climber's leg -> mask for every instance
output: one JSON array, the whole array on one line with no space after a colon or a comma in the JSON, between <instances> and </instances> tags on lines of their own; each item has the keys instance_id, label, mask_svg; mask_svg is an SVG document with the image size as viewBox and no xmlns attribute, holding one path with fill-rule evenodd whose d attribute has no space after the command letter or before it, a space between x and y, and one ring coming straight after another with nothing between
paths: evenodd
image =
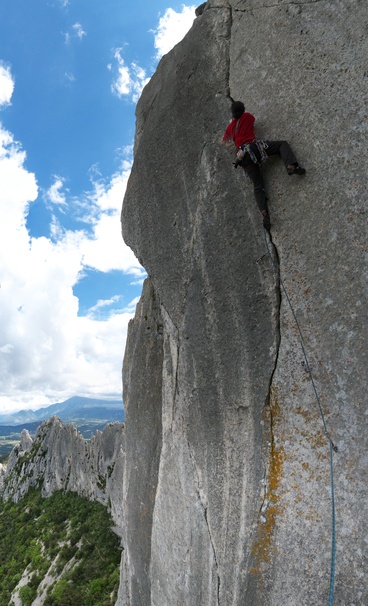
<instances>
[{"instance_id":1,"label":"climber's leg","mask_svg":"<svg viewBox=\"0 0 368 606\"><path fill-rule=\"evenodd\" d=\"M252 161L246 157L242 164L244 170L252 182L253 183L255 200L262 215L264 229L270 230L270 219L268 210L267 197L265 192L263 178L261 168L256 164Z\"/></svg>"},{"instance_id":2,"label":"climber's leg","mask_svg":"<svg viewBox=\"0 0 368 606\"><path fill-rule=\"evenodd\" d=\"M290 145L287 141L266 141L268 147L266 150L267 156L279 155L283 160L289 175L296 174L301 175L306 173L305 169L300 167L297 160L295 155Z\"/></svg>"},{"instance_id":3,"label":"climber's leg","mask_svg":"<svg viewBox=\"0 0 368 606\"><path fill-rule=\"evenodd\" d=\"M253 183L255 199L259 209L261 212L265 210L268 211L267 198L264 188L263 176L261 170L259 166L251 161L242 165L244 170L252 182Z\"/></svg>"}]
</instances>

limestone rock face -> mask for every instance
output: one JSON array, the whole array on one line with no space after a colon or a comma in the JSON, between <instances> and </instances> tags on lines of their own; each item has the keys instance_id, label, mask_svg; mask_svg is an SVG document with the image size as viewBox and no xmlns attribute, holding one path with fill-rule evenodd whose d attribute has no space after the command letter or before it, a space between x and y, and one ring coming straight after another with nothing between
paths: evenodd
<instances>
[{"instance_id":1,"label":"limestone rock face","mask_svg":"<svg viewBox=\"0 0 368 606\"><path fill-rule=\"evenodd\" d=\"M121 604L143 603L150 591L150 578L148 574L142 575L140 570L146 570L150 560L152 521L156 497L162 437L162 373L156 370L162 368L163 358L163 320L161 316L160 307L148 280L143 290L142 298L137 307L136 316L130 324L130 339L125 351L125 372L124 376L125 396L124 406L130 410L129 430L126 434L126 449L129 460L125 466L123 482L125 486L123 508L125 512L124 537L124 549L122 563L122 572L124 580L120 588Z\"/></svg>"},{"instance_id":2,"label":"limestone rock face","mask_svg":"<svg viewBox=\"0 0 368 606\"><path fill-rule=\"evenodd\" d=\"M312 606L328 602L330 588L331 536L330 444L326 436L295 323L298 319L327 427L339 451L333 455L336 514L336 604L368 604L368 589L363 575L367 559L367 405L365 396L367 372L367 303L366 156L367 3L363 0L309 1L210 0L184 40L163 58L138 103L134 164L123 205L122 222L124 237L150 275L129 334L124 366L127 448L124 476L124 509L129 511L124 540L122 603L131 606L241 606ZM256 117L257 136L273 140L288 139L308 174L302 178L288 176L280 160L269 160L264 169L271 216L271 242L264 233L250 184L232 165L233 153L219 144L229 119L230 101L240 99ZM274 270L280 272L294 311L294 318ZM268 248L271 254L256 262Z\"/></svg>"},{"instance_id":3,"label":"limestone rock face","mask_svg":"<svg viewBox=\"0 0 368 606\"><path fill-rule=\"evenodd\" d=\"M20 445L14 448L10 456L5 475L2 497L6 500L11 499L16 502L32 487L41 485L44 498L61 489L72 491L107 506L117 527L121 528L123 522L122 499L122 478L125 453L124 446L124 425L120 423L112 423L107 425L102 432L97 431L96 435L88 442L73 424L63 424L55 415L39 427L33 441L27 430L23 430Z\"/></svg>"},{"instance_id":4,"label":"limestone rock face","mask_svg":"<svg viewBox=\"0 0 368 606\"><path fill-rule=\"evenodd\" d=\"M3 488L4 479L6 471L6 467L2 464L0 464L0 494Z\"/></svg>"}]
</instances>

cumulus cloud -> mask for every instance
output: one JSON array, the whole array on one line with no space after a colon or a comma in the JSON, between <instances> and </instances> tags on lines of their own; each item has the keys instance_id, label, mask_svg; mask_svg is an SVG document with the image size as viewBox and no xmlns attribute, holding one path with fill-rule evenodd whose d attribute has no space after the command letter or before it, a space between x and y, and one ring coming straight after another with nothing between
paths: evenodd
<instances>
[{"instance_id":1,"label":"cumulus cloud","mask_svg":"<svg viewBox=\"0 0 368 606\"><path fill-rule=\"evenodd\" d=\"M86 266L105 272L119 269L136 277L142 278L145 274L131 250L124 242L121 235L120 215L122 202L130 173L131 166L130 162L123 162L121 170L111 177L107 184L100 180L94 181L94 190L89 195L85 206L90 214L92 203L94 207L94 238L84 238L80 245L83 256L83 261Z\"/></svg>"},{"instance_id":2,"label":"cumulus cloud","mask_svg":"<svg viewBox=\"0 0 368 606\"><path fill-rule=\"evenodd\" d=\"M12 240L9 236L11 230L18 232L24 229L26 213L30 202L36 199L38 191L35 175L27 171L24 167L26 155L10 133L0 124L0 208L1 212L0 231L2 234L1 245L12 246Z\"/></svg>"},{"instance_id":3,"label":"cumulus cloud","mask_svg":"<svg viewBox=\"0 0 368 606\"><path fill-rule=\"evenodd\" d=\"M156 56L158 60L165 54L169 52L186 34L192 26L195 15L195 6L190 6L182 5L182 10L177 12L171 8L168 8L160 19L157 29L154 32L154 44L156 51Z\"/></svg>"},{"instance_id":4,"label":"cumulus cloud","mask_svg":"<svg viewBox=\"0 0 368 606\"><path fill-rule=\"evenodd\" d=\"M137 102L138 99L144 87L148 82L150 78L146 76L146 71L137 64L133 62L130 66L126 64L122 56L122 49L120 48L115 50L114 55L115 63L114 67L111 63L108 67L110 70L114 70L117 74L113 83L112 88L113 93L120 97L127 96L132 98L133 102Z\"/></svg>"},{"instance_id":5,"label":"cumulus cloud","mask_svg":"<svg viewBox=\"0 0 368 606\"><path fill-rule=\"evenodd\" d=\"M4 64L0 63L0 106L5 105L9 105L10 103L14 88L14 81L11 72L10 68Z\"/></svg>"},{"instance_id":6,"label":"cumulus cloud","mask_svg":"<svg viewBox=\"0 0 368 606\"><path fill-rule=\"evenodd\" d=\"M104 272L119 270L132 276L132 283L142 283L145 273L130 249L124 243L121 236L120 211L131 167L131 157L125 157L117 173L106 179L95 170L91 178L91 190L78 197L72 196L63 178L56 175L43 198L52 211L49 237L31 237L27 230L26 221L30 204L38 198L39 191L35 175L26 169L26 153L10 132L0 125L0 275L0 373L2 389L0 403L1 410L37 407L65 399L75 394L93 397L121 396L121 367L128 323L134 312L137 299L125 306L119 295L97 301L84 316L79 315L79 302L72 289L89 268ZM113 92L121 97L130 97L135 103L149 78L144 69L135 63L126 64L121 47L114 52L114 62L108 67L114 75ZM160 19L155 35L155 47L158 58L169 51L185 34L194 19L194 7L183 7L179 14L169 8ZM0 63L0 105L7 106L10 102L15 87L10 68ZM74 38L82 40L86 33L77 21L64 37L67 44ZM74 221L79 220L82 228L72 232L61 223L60 213L66 216L72 212ZM69 1L65 0L61 3L66 7Z\"/></svg>"},{"instance_id":7,"label":"cumulus cloud","mask_svg":"<svg viewBox=\"0 0 368 606\"><path fill-rule=\"evenodd\" d=\"M109 179L96 178L82 200L74 199L65 187L64 180L57 176L47 193L48 200L65 213L70 212L79 204L81 217L92 214L92 223L87 230L71 231L62 227L54 217L51 227L52 239L44 237L31 238L25 226L30 203L38 197L38 188L35 175L25 169L26 154L10 133L0 127L0 211L2 219L0 223L0 371L2 389L0 404L2 410L36 407L65 399L74 394L97 397L107 394L119 398L121 394L121 368L128 322L134 312L134 306L124 306L119 296L97 303L83 318L78 313L78 300L72 290L87 267L103 271L120 270L131 274L134 280L143 280L145 273L130 250L123 242L120 231L120 210L130 169L130 159L123 162L118 172ZM111 306L110 314L97 314L98 309Z\"/></svg>"},{"instance_id":8,"label":"cumulus cloud","mask_svg":"<svg viewBox=\"0 0 368 606\"><path fill-rule=\"evenodd\" d=\"M0 313L0 371L1 385L0 406L2 410L36 407L65 399L74 394L101 397L105 394L121 397L121 367L128 323L135 309L136 299L126 306L119 294L96 302L83 317L79 313L79 302L72 289L88 269L106 272L119 270L132 277L132 283L142 283L145 273L130 249L124 243L121 236L120 211L131 167L131 156L126 156L115 174L106 179L93 170L90 190L77 197L72 195L62 177L56 175L43 197L52 213L49 237L30 237L26 224L30 204L39 197L36 176L26 168L26 153L10 132L0 124ZM120 97L127 96L135 102L149 79L144 69L136 63L126 63L121 47L114 52L114 61L109 67L114 75L113 91ZM155 48L159 58L179 41L190 27L194 16L194 8L183 6L181 13L168 9L160 20L155 35ZM7 106L11 101L15 83L10 68L0 62L0 106ZM67 43L74 39L82 40L86 35L81 23L75 22L64 37ZM61 222L70 215L82 225L80 229L72 231ZM67 8L68 0L63 0L62 5Z\"/></svg>"},{"instance_id":9,"label":"cumulus cloud","mask_svg":"<svg viewBox=\"0 0 368 606\"><path fill-rule=\"evenodd\" d=\"M195 17L195 6L190 6L182 5L182 12L177 12L169 7L164 14L159 20L157 30L152 30L154 37L154 46L156 50L156 59L159 59L176 45L185 35L190 28ZM111 88L113 93L120 97L130 97L133 102L137 102L145 85L149 82L150 78L144 69L134 62L129 64L124 60L122 47L114 50L114 62L107 65L107 68L115 74L113 83Z\"/></svg>"}]
</instances>

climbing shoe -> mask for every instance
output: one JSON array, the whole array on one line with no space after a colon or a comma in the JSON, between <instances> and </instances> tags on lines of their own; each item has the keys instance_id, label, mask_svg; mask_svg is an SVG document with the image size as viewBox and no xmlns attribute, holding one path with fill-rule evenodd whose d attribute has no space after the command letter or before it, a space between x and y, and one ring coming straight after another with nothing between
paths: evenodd
<instances>
[{"instance_id":1,"label":"climbing shoe","mask_svg":"<svg viewBox=\"0 0 368 606\"><path fill-rule=\"evenodd\" d=\"M270 231L271 224L270 222L270 218L269 214L267 210L263 210L265 211L262 211L263 223L264 228L268 231Z\"/></svg>"},{"instance_id":2,"label":"climbing shoe","mask_svg":"<svg viewBox=\"0 0 368 606\"><path fill-rule=\"evenodd\" d=\"M291 168L287 168L287 171L288 175L295 175L293 174L300 175L304 175L306 172L306 170L298 165L295 165Z\"/></svg>"}]
</instances>

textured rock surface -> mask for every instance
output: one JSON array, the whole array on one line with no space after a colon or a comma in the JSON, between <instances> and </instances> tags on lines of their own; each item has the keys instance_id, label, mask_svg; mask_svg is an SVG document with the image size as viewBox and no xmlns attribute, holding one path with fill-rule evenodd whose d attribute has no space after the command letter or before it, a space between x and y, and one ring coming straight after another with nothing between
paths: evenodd
<instances>
[{"instance_id":1,"label":"textured rock surface","mask_svg":"<svg viewBox=\"0 0 368 606\"><path fill-rule=\"evenodd\" d=\"M122 604L145 603L146 596L150 594L150 578L148 574L141 575L142 570L148 571L150 562L152 519L157 487L158 469L161 451L162 421L162 375L161 371L163 358L163 324L158 303L155 299L154 291L147 280L141 300L137 307L136 317L130 324L130 338L125 355L125 398L126 422L129 429L126 433L126 450L129 454L123 481L125 487L123 508L125 512L124 539L124 550L122 562L122 570L125 581L120 588L120 597Z\"/></svg>"},{"instance_id":2,"label":"textured rock surface","mask_svg":"<svg viewBox=\"0 0 368 606\"><path fill-rule=\"evenodd\" d=\"M367 371L366 273L366 154L367 4L365 0L304 1L210 0L186 38L164 57L138 103L134 164L123 206L123 234L150 276L129 334L124 368L127 434L124 504L131 516L125 530L123 603L132 606L213 605L312 606L328 602L331 549L331 515L329 450L293 320L282 292L282 301L269 256L256 263L265 250L264 236L249 182L232 168L230 152L218 145L228 120L230 99L241 99L257 118L258 136L273 139L288 138L307 172L305 179L289 178L279 161L269 161L265 172L272 222L272 239L279 256L281 274L300 323L329 430L340 451L334 455L337 537L335 604L362 606L368 603L368 590L363 571L367 564L367 405L365 396Z\"/></svg>"},{"instance_id":3,"label":"textured rock surface","mask_svg":"<svg viewBox=\"0 0 368 606\"><path fill-rule=\"evenodd\" d=\"M3 488L3 484L6 471L6 467L2 464L0 464L0 494Z\"/></svg>"},{"instance_id":4,"label":"textured rock surface","mask_svg":"<svg viewBox=\"0 0 368 606\"><path fill-rule=\"evenodd\" d=\"M111 423L89 441L85 440L73 424L64 424L56 416L43 423L38 429L33 441L27 430L23 430L20 445L11 452L4 479L3 498L17 502L31 487L41 485L43 496L47 497L61 489L72 491L107 506L117 527L121 529L123 522L122 499L122 479L125 453L124 448L124 425L120 423Z\"/></svg>"}]
</instances>

